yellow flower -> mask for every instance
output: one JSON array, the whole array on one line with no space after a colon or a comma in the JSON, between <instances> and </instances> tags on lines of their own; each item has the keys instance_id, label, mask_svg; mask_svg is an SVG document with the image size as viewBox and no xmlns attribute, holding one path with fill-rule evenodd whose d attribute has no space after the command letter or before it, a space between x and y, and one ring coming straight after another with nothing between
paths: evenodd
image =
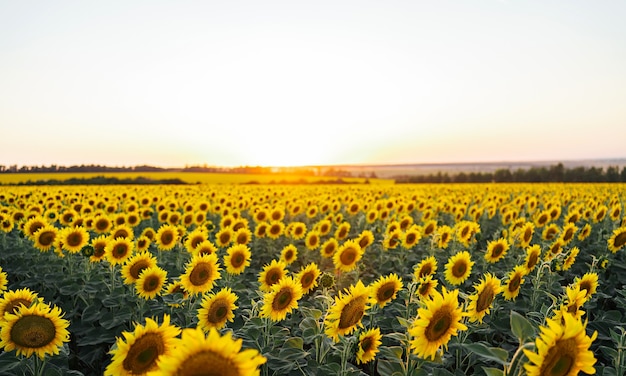
<instances>
[{"instance_id":1,"label":"yellow flower","mask_svg":"<svg viewBox=\"0 0 626 376\"><path fill-rule=\"evenodd\" d=\"M585 291L585 299L588 300L592 295L596 293L598 286L598 274L593 272L589 272L580 277L576 277L573 283L579 285L579 290Z\"/></svg>"},{"instance_id":2,"label":"yellow flower","mask_svg":"<svg viewBox=\"0 0 626 376\"><path fill-rule=\"evenodd\" d=\"M616 253L619 250L626 244L626 227L621 227L614 230L612 235L608 241L608 248L612 253Z\"/></svg>"},{"instance_id":3,"label":"yellow flower","mask_svg":"<svg viewBox=\"0 0 626 376\"><path fill-rule=\"evenodd\" d=\"M485 260L490 263L495 263L501 260L506 254L510 246L505 238L502 238L488 242L487 251L484 256Z\"/></svg>"},{"instance_id":4,"label":"yellow flower","mask_svg":"<svg viewBox=\"0 0 626 376\"><path fill-rule=\"evenodd\" d=\"M594 366L596 359L593 352L588 349L597 336L597 331L590 337L586 335L586 326L577 318L565 312L561 320L548 319L546 326L541 327L541 334L535 341L536 352L524 349L524 353L529 360L524 366L528 376L559 375L577 375L581 372L588 374L596 374Z\"/></svg>"},{"instance_id":5,"label":"yellow flower","mask_svg":"<svg viewBox=\"0 0 626 376\"><path fill-rule=\"evenodd\" d=\"M144 251L136 254L130 257L125 263L122 267L121 271L123 279L125 284L133 284L138 280L141 273L144 269L156 266L157 264L157 259L153 255L148 252Z\"/></svg>"},{"instance_id":6,"label":"yellow flower","mask_svg":"<svg viewBox=\"0 0 626 376\"><path fill-rule=\"evenodd\" d=\"M158 249L167 251L174 248L179 238L179 233L175 225L167 224L163 224L158 230L155 235L155 241L157 245Z\"/></svg>"},{"instance_id":7,"label":"yellow flower","mask_svg":"<svg viewBox=\"0 0 626 376\"><path fill-rule=\"evenodd\" d=\"M486 273L478 285L475 286L475 293L470 296L470 301L467 312L470 322L478 321L482 324L484 316L490 312L490 309L495 298L502 290L500 280L490 273Z\"/></svg>"},{"instance_id":8,"label":"yellow flower","mask_svg":"<svg viewBox=\"0 0 626 376\"><path fill-rule=\"evenodd\" d=\"M235 316L233 311L238 308L235 304L238 298L236 294L232 293L231 289L227 287L223 287L218 293L205 296L197 315L198 319L198 327L202 328L205 332L209 332L211 328L221 329L225 326L227 321L232 322Z\"/></svg>"},{"instance_id":9,"label":"yellow flower","mask_svg":"<svg viewBox=\"0 0 626 376\"><path fill-rule=\"evenodd\" d=\"M129 238L125 237L120 237L113 239L109 239L105 247L105 255L107 259L111 265L115 265L124 263L127 259L131 257L134 248L134 244Z\"/></svg>"},{"instance_id":10,"label":"yellow flower","mask_svg":"<svg viewBox=\"0 0 626 376\"><path fill-rule=\"evenodd\" d=\"M29 307L22 305L13 313L5 313L3 320L0 320L0 348L3 348L5 352L16 350L18 356L23 355L30 358L35 353L40 359L44 359L47 354L51 355L55 355L59 354L59 349L65 342L69 342L69 332L66 330L69 325L69 321L62 319L63 314L58 307L51 307L46 304L35 304Z\"/></svg>"},{"instance_id":11,"label":"yellow flower","mask_svg":"<svg viewBox=\"0 0 626 376\"><path fill-rule=\"evenodd\" d=\"M311 263L302 268L300 272L295 276L296 280L300 282L304 294L308 294L310 292L316 287L318 286L318 279L321 273L316 263Z\"/></svg>"},{"instance_id":12,"label":"yellow flower","mask_svg":"<svg viewBox=\"0 0 626 376\"><path fill-rule=\"evenodd\" d=\"M283 261L272 260L270 264L266 264L260 274L258 280L260 284L260 290L264 292L268 292L272 291L271 286L278 282L282 278L286 275L286 265Z\"/></svg>"},{"instance_id":13,"label":"yellow flower","mask_svg":"<svg viewBox=\"0 0 626 376\"><path fill-rule=\"evenodd\" d=\"M527 268L523 265L518 265L508 274L508 279L504 288L503 289L503 294L506 300L515 300L519 294L521 285L525 282L524 277L527 273Z\"/></svg>"},{"instance_id":14,"label":"yellow flower","mask_svg":"<svg viewBox=\"0 0 626 376\"><path fill-rule=\"evenodd\" d=\"M224 257L224 263L226 266L226 270L228 274L238 275L244 272L245 268L250 265L251 253L249 247L246 245L237 244L228 248Z\"/></svg>"},{"instance_id":15,"label":"yellow flower","mask_svg":"<svg viewBox=\"0 0 626 376\"><path fill-rule=\"evenodd\" d=\"M152 299L161 294L167 277L167 272L157 266L153 266L142 270L138 278L135 282L135 287L139 296L145 299Z\"/></svg>"},{"instance_id":16,"label":"yellow flower","mask_svg":"<svg viewBox=\"0 0 626 376\"><path fill-rule=\"evenodd\" d=\"M422 260L414 269L414 276L416 280L417 280L426 276L435 274L438 267L436 258L433 255Z\"/></svg>"},{"instance_id":17,"label":"yellow flower","mask_svg":"<svg viewBox=\"0 0 626 376\"><path fill-rule=\"evenodd\" d=\"M334 305L330 307L325 320L325 333L335 342L339 342L339 336L351 334L358 326L362 326L361 321L365 313L370 307L373 300L370 296L370 289L359 280L355 285L352 285L347 289L335 296Z\"/></svg>"},{"instance_id":18,"label":"yellow flower","mask_svg":"<svg viewBox=\"0 0 626 376\"><path fill-rule=\"evenodd\" d=\"M232 339L232 332L228 332L222 337L216 329L210 329L207 337L199 327L194 329L183 329L181 340L177 341L177 345L171 353L163 356L158 361L158 370L149 373L148 376L202 375L206 373L208 368L216 375L229 375L250 376L259 375L258 367L266 362L266 358L260 355L256 349L246 349L242 351L242 339Z\"/></svg>"},{"instance_id":19,"label":"yellow flower","mask_svg":"<svg viewBox=\"0 0 626 376\"><path fill-rule=\"evenodd\" d=\"M396 297L398 291L402 289L403 285L402 281L394 272L385 277L381 277L374 283L370 286L370 290L372 295L376 302L381 308Z\"/></svg>"},{"instance_id":20,"label":"yellow flower","mask_svg":"<svg viewBox=\"0 0 626 376\"><path fill-rule=\"evenodd\" d=\"M337 251L333 256L333 262L336 269L341 271L348 272L356 268L356 264L362 257L364 252L355 240L348 240L341 245Z\"/></svg>"},{"instance_id":21,"label":"yellow flower","mask_svg":"<svg viewBox=\"0 0 626 376\"><path fill-rule=\"evenodd\" d=\"M379 347L382 343L382 336L379 328L373 328L365 332L361 333L359 337L358 348L356 355L356 360L357 364L362 364L367 363L373 360L378 352L379 351Z\"/></svg>"},{"instance_id":22,"label":"yellow flower","mask_svg":"<svg viewBox=\"0 0 626 376\"><path fill-rule=\"evenodd\" d=\"M458 290L454 290L449 293L444 287L442 293L435 291L431 300L425 300L426 307L418 309L417 318L407 332L413 337L410 342L410 346L413 353L424 359L429 358L434 360L438 351L444 346L447 350L447 345L452 336L458 335L458 331L468 330L467 328L461 321L465 314L459 305L458 300Z\"/></svg>"},{"instance_id":23,"label":"yellow flower","mask_svg":"<svg viewBox=\"0 0 626 376\"><path fill-rule=\"evenodd\" d=\"M33 292L27 288L15 290L9 290L5 292L0 298L0 322L4 320L5 313L15 314L19 308L23 306L30 307L34 303L38 302L39 300L37 293Z\"/></svg>"},{"instance_id":24,"label":"yellow flower","mask_svg":"<svg viewBox=\"0 0 626 376\"><path fill-rule=\"evenodd\" d=\"M526 249L526 255L524 265L526 269L526 274L529 274L536 266L539 260L541 253L541 249L539 245L532 245Z\"/></svg>"},{"instance_id":25,"label":"yellow flower","mask_svg":"<svg viewBox=\"0 0 626 376\"><path fill-rule=\"evenodd\" d=\"M471 272L474 263L471 259L470 253L466 251L462 251L450 257L446 265L445 270L445 277L447 281L453 285L459 285L463 283L469 276Z\"/></svg>"},{"instance_id":26,"label":"yellow flower","mask_svg":"<svg viewBox=\"0 0 626 376\"><path fill-rule=\"evenodd\" d=\"M206 292L212 289L216 280L221 278L219 270L221 269L218 264L217 255L214 253L210 255L206 255L193 256L189 263L186 266L185 273L181 275L181 282L185 290L191 294L197 294Z\"/></svg>"},{"instance_id":27,"label":"yellow flower","mask_svg":"<svg viewBox=\"0 0 626 376\"><path fill-rule=\"evenodd\" d=\"M302 288L299 282L295 281L293 278L285 276L276 283L271 286L271 291L264 294L264 303L259 316L269 318L273 321L280 321L285 319L287 314L298 308L298 300L300 300L303 294Z\"/></svg>"},{"instance_id":28,"label":"yellow flower","mask_svg":"<svg viewBox=\"0 0 626 376\"><path fill-rule=\"evenodd\" d=\"M296 246L292 244L289 244L282 249L280 257L280 260L284 262L288 265L294 262L297 258L298 252Z\"/></svg>"},{"instance_id":29,"label":"yellow flower","mask_svg":"<svg viewBox=\"0 0 626 376\"><path fill-rule=\"evenodd\" d=\"M122 332L123 338L118 337L115 346L110 352L112 355L112 361L106 368L104 376L124 376L145 375L149 372L157 369L157 363L161 357L169 355L177 342L176 336L180 333L180 329L170 324L170 319L169 315L165 314L161 326L151 318L146 318L146 325L135 324L134 332Z\"/></svg>"}]
</instances>

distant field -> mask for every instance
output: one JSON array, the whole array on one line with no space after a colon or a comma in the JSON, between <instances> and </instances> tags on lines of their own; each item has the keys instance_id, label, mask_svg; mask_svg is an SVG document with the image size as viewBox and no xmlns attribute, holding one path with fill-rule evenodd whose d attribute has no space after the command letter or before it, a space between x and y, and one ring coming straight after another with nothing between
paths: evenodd
<instances>
[{"instance_id":1,"label":"distant field","mask_svg":"<svg viewBox=\"0 0 626 376\"><path fill-rule=\"evenodd\" d=\"M64 181L73 178L89 179L101 176L122 179L132 179L140 177L156 180L179 179L187 183L194 184L198 183L203 184L238 184L261 183L296 183L300 182L307 183L324 182L326 181L331 182L340 179L349 183L364 183L367 178L342 178L327 176L283 175L232 174L230 173L204 173L172 172L122 172L100 173L95 172L93 173L6 173L0 174L0 184L13 184L38 181L55 180ZM371 184L391 184L394 180L386 179L368 179Z\"/></svg>"}]
</instances>

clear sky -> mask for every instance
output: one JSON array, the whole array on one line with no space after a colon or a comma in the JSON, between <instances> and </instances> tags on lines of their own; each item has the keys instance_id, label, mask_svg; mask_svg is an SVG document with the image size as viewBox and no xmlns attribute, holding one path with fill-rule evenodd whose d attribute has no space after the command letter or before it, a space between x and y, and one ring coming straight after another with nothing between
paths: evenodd
<instances>
[{"instance_id":1,"label":"clear sky","mask_svg":"<svg viewBox=\"0 0 626 376\"><path fill-rule=\"evenodd\" d=\"M427 163L626 158L626 1L467 0L347 1L256 1L20 1L0 0L0 165L98 164L131 166L145 164L172 167L199 164L227 166L252 165L285 165Z\"/></svg>"}]
</instances>

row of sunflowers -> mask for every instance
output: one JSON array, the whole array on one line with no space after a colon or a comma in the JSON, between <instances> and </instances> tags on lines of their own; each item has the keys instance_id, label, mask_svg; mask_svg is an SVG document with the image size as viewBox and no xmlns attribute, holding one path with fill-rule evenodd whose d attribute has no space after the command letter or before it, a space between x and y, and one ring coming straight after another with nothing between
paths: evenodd
<instances>
[{"instance_id":1,"label":"row of sunflowers","mask_svg":"<svg viewBox=\"0 0 626 376\"><path fill-rule=\"evenodd\" d=\"M626 282L623 249L626 244L626 221L623 215L624 184L450 184L446 185L351 185L279 186L251 185L27 187L0 187L0 374L146 375L315 375L324 373L343 375L560 375L591 374L622 375L626 370Z\"/></svg>"}]
</instances>

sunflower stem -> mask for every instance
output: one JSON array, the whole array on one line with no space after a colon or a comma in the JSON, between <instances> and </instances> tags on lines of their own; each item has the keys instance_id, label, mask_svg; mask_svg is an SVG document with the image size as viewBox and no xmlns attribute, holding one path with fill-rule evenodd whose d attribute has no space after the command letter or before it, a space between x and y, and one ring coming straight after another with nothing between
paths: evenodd
<instances>
[{"instance_id":1,"label":"sunflower stem","mask_svg":"<svg viewBox=\"0 0 626 376\"><path fill-rule=\"evenodd\" d=\"M504 375L507 376L516 375L520 372L518 370L520 362L521 357L524 356L523 350L528 348L534 347L534 342L526 342L528 343L521 344L516 351L513 356L510 363L508 369L504 366Z\"/></svg>"}]
</instances>

